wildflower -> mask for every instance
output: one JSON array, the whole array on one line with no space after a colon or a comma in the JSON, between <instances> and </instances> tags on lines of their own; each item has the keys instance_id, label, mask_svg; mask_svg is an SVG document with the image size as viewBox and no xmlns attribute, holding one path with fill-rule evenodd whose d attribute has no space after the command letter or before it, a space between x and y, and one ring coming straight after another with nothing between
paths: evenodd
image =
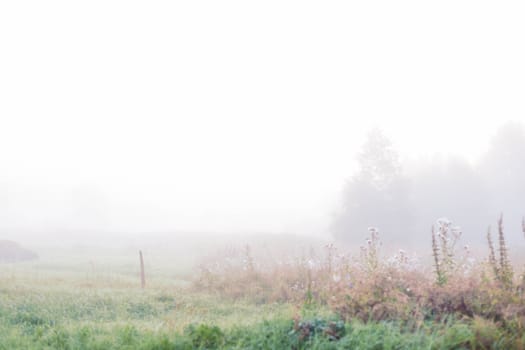
<instances>
[{"instance_id":1,"label":"wildflower","mask_svg":"<svg viewBox=\"0 0 525 350\"><path fill-rule=\"evenodd\" d=\"M312 269L315 267L315 264L313 260L311 259L309 259L307 263L309 268Z\"/></svg>"}]
</instances>

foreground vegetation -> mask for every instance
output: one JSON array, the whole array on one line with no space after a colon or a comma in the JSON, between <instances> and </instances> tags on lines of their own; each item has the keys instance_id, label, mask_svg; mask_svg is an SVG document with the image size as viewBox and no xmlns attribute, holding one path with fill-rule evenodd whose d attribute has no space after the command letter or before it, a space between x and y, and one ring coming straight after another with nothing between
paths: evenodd
<instances>
[{"instance_id":1,"label":"foreground vegetation","mask_svg":"<svg viewBox=\"0 0 525 350\"><path fill-rule=\"evenodd\" d=\"M166 263L161 271L147 264L148 282L145 289L140 288L137 268L128 266L125 259L105 262L113 269L97 271L97 264L77 265L75 259L38 262L0 266L0 349L349 349L525 349L525 307L523 267L510 261L501 219L494 240L491 233L487 234L486 259L474 259L467 249L456 249L461 234L446 220L440 220L430 236L429 254L434 266L427 265L402 250L392 257L385 257L380 251L381 243L377 230L371 228L369 240L357 256L342 254L330 244L321 251L312 250L306 253L262 260L248 245L241 249L229 249L203 260L198 275L187 271L170 275L171 268Z\"/></svg>"},{"instance_id":2,"label":"foreground vegetation","mask_svg":"<svg viewBox=\"0 0 525 350\"><path fill-rule=\"evenodd\" d=\"M523 348L525 336L517 337L501 329L495 324L479 319L469 322L457 321L452 319L440 322L428 322L421 325L416 329L408 329L395 322L377 322L363 323L359 321L344 322L333 318L307 318L292 320L285 318L276 318L248 326L221 327L207 324L193 324L188 326L181 332L171 332L164 328L159 330L133 325L134 321L129 319L126 323L109 326L95 322L76 322L73 326L68 322L51 322L34 314L26 314L21 317L3 319L2 336L0 342L0 348L5 349L190 349L214 349L218 348L239 349L433 349L518 349Z\"/></svg>"},{"instance_id":3,"label":"foreground vegetation","mask_svg":"<svg viewBox=\"0 0 525 350\"><path fill-rule=\"evenodd\" d=\"M156 290L146 291L122 287L81 289L45 286L39 287L11 284L0 289L0 349L209 349L220 348L243 349L303 349L307 348L328 349L433 349L482 348L516 349L523 348L525 336L483 318L428 320L416 325L393 320L363 322L356 319L345 322L321 305L307 304L296 310L290 303L274 303L262 305L243 301L231 301L204 294L189 295L185 292Z\"/></svg>"}]
</instances>

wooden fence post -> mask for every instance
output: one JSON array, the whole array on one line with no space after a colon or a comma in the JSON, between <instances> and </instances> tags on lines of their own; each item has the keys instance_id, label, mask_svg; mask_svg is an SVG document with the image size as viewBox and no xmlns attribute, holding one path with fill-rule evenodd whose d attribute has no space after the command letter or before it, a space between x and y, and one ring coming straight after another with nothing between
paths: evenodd
<instances>
[{"instance_id":1,"label":"wooden fence post","mask_svg":"<svg viewBox=\"0 0 525 350\"><path fill-rule=\"evenodd\" d=\"M145 286L145 282L146 284L145 278L144 263L142 251L139 251L140 262L141 274L141 286L144 290Z\"/></svg>"}]
</instances>

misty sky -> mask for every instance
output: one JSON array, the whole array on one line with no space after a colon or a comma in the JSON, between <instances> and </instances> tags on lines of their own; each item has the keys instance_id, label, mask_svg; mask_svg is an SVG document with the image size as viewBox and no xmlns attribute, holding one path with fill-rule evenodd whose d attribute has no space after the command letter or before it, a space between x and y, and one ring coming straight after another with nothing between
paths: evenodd
<instances>
[{"instance_id":1,"label":"misty sky","mask_svg":"<svg viewBox=\"0 0 525 350\"><path fill-rule=\"evenodd\" d=\"M315 233L325 230L344 182L355 169L355 156L371 127L380 127L405 159L437 153L461 155L472 161L484 152L497 128L508 120L525 121L525 6L524 2L446 1L433 2L413 1L261 1L104 1L4 1L0 3L0 228L77 228L142 231L172 229L183 230L301 232Z\"/></svg>"}]
</instances>

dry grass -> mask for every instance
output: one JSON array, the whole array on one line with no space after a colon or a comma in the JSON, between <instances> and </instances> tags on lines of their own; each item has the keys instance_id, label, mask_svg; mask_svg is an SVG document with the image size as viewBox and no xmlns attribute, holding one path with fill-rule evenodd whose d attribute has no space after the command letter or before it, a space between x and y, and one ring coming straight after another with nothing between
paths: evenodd
<instances>
[{"instance_id":1,"label":"dry grass","mask_svg":"<svg viewBox=\"0 0 525 350\"><path fill-rule=\"evenodd\" d=\"M380 242L377 230L372 229L366 246L362 247L359 255L354 257L347 254L342 254L332 245L327 245L320 257L313 252L308 256L269 263L256 261L250 254L250 249L220 257L201 266L201 272L193 287L215 293L223 297L235 299L249 299L258 303L277 302L292 302L302 306L311 304L325 305L347 320L357 318L364 321L395 320L416 327L428 320L442 321L451 317L463 319L476 320L482 328L494 324L511 328L519 332L525 331L525 300L523 290L523 278L513 275L505 244L502 219L498 223L498 260L490 237L488 259L476 261L469 257L468 248L458 255L455 246L460 234L453 230L449 223L442 221L432 236L435 267L421 265L418 259L411 258L403 251L388 259L380 255Z\"/></svg>"}]
</instances>

